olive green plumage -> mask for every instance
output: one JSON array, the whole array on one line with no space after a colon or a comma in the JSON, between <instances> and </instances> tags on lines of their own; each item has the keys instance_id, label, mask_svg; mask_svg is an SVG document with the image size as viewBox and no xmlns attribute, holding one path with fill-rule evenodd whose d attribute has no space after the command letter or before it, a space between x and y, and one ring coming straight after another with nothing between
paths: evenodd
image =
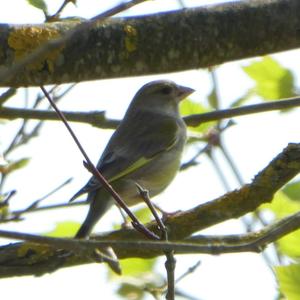
<instances>
[{"instance_id":1,"label":"olive green plumage","mask_svg":"<svg viewBox=\"0 0 300 300\"><path fill-rule=\"evenodd\" d=\"M175 176L179 168L181 156L186 139L186 126L179 113L179 102L195 90L178 85L171 81L161 80L151 82L143 86L135 95L122 121L110 139L97 165L98 169L101 173L129 206L142 201L136 183L149 191L150 197L157 195L167 187ZM87 217L77 233L75 238L83 238L89 235L93 227L105 212L110 208L114 201L110 194L101 186L97 179L93 176L84 187L73 196L70 201L83 194L88 193L87 201L91 204Z\"/></svg>"}]
</instances>

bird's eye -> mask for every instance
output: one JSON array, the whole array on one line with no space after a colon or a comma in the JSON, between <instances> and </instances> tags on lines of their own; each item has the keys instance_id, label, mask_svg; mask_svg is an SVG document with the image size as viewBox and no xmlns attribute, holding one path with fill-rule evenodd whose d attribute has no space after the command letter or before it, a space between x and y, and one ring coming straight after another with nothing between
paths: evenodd
<instances>
[{"instance_id":1,"label":"bird's eye","mask_svg":"<svg viewBox=\"0 0 300 300\"><path fill-rule=\"evenodd\" d=\"M168 86L165 87L164 86L161 90L161 94L162 93L166 95L171 94L172 90L172 87Z\"/></svg>"}]
</instances>

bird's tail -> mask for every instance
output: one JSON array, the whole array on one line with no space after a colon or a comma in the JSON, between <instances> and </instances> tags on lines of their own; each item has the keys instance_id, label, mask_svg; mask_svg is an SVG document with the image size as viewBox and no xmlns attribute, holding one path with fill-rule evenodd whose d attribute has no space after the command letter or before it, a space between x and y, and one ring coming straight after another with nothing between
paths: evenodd
<instances>
[{"instance_id":1,"label":"bird's tail","mask_svg":"<svg viewBox=\"0 0 300 300\"><path fill-rule=\"evenodd\" d=\"M113 204L113 200L112 200L110 195L105 191L99 190L97 190L90 193L89 193L87 201L88 202L90 203L90 207L87 215L86 218L81 226L75 236L75 238L87 238L90 234L93 228L98 221L105 213L111 206Z\"/></svg>"},{"instance_id":2,"label":"bird's tail","mask_svg":"<svg viewBox=\"0 0 300 300\"><path fill-rule=\"evenodd\" d=\"M81 226L77 232L75 236L75 238L86 238L90 235L91 231L91 230L93 226L89 224L86 223L88 222L84 222Z\"/></svg>"}]
</instances>

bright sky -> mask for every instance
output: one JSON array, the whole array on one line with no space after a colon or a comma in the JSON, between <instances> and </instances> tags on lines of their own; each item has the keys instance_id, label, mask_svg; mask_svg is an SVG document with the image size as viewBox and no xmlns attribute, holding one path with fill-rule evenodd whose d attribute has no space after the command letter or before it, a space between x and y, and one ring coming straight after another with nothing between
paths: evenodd
<instances>
[{"instance_id":1,"label":"bright sky","mask_svg":"<svg viewBox=\"0 0 300 300\"><path fill-rule=\"evenodd\" d=\"M49 199L48 203L65 202L86 182L90 175L82 168L82 158L73 142L68 136L63 125L57 122L48 122L44 127L39 138L32 141L25 147L16 151L12 157L32 157L29 167L17 172L7 181L6 190L17 189L18 193L14 201L15 208L22 208L54 188L71 176L75 179L65 189ZM219 256L187 256L177 257L178 266L175 274L180 275L201 258L202 264L198 271L180 283L179 287L200 299L211 300L225 299L231 300L274 299L276 285L273 277L258 254L236 254ZM298 142L300 137L299 110L289 114L268 113L245 117L236 118L237 125L228 130L225 135L226 144L244 177L247 182L290 142ZM35 300L42 298L45 300L69 298L74 300L86 298L93 299L114 299L113 292L116 286L106 281L106 266L93 264L59 271L51 275L45 275L39 278L28 277L0 280L1 297L13 299L19 298ZM61 109L76 110L106 110L109 117L122 117L131 98L141 85L153 79L166 78L197 89L191 99L202 101L210 91L211 85L207 72L199 70L168 75L152 76L80 83L59 105ZM202 157L200 166L178 175L174 182L165 193L155 199L166 211L184 210L221 195L225 192L208 160ZM29 215L27 222L5 225L0 228L27 232L42 233L52 230L56 222L68 220L82 222L85 216L86 208L81 207L76 209L51 211L41 215L37 214ZM240 66L247 65L250 61L240 61L221 66L217 71L224 108L253 84L241 71ZM0 11L0 22L17 23L36 23L44 21L40 10L29 7L25 0L11 0L6 2ZM86 125L71 124L93 161L97 160L112 131L99 130ZM65 15L74 15L89 18L112 6L112 1L92 0L88 1L78 0L77 8L70 4L65 11ZM161 9L179 8L178 2L169 0L149 1L131 10L131 14L146 13ZM292 51L274 56L286 66L300 71L300 60L295 58L300 52ZM243 230L238 221L229 221L206 231L212 233L237 233ZM116 210L112 209L101 221L95 229L101 231L110 228L112 218L117 222L120 218ZM17 128L18 122L11 122L1 134L0 152L10 140L13 130ZM19 93L10 104L20 105L23 101L24 90L20 89ZM54 11L63 1L51 0L49 4L50 11ZM196 4L213 3L219 1L185 1L187 5ZM232 176L228 173L231 189L238 186ZM28 96L34 99L37 89L31 89ZM163 268L162 260L159 268ZM299 73L296 75L299 83Z\"/></svg>"}]
</instances>

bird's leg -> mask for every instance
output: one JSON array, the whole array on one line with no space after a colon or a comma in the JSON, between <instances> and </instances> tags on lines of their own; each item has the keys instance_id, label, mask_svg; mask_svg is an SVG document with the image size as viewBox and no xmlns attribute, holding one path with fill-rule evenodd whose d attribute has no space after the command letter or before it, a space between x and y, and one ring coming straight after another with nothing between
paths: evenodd
<instances>
[{"instance_id":1,"label":"bird's leg","mask_svg":"<svg viewBox=\"0 0 300 300\"><path fill-rule=\"evenodd\" d=\"M162 215L162 218L161 218L163 222L169 217L171 217L177 215L177 214L183 212L180 210L178 210L174 212L167 212L162 209L157 205L153 203L150 199L148 190L145 189L136 182L135 183L140 194L143 199L147 205L150 209L152 213L156 219L158 218L157 213L158 210Z\"/></svg>"},{"instance_id":2,"label":"bird's leg","mask_svg":"<svg viewBox=\"0 0 300 300\"><path fill-rule=\"evenodd\" d=\"M167 218L175 216L181 213L183 211L181 210L177 210L173 212L168 212L164 210L159 206L157 204L153 203L153 205L157 211L159 211L162 215L162 220L164 223L167 219Z\"/></svg>"},{"instance_id":3,"label":"bird's leg","mask_svg":"<svg viewBox=\"0 0 300 300\"><path fill-rule=\"evenodd\" d=\"M129 219L127 218L125 213L124 212L118 204L116 204L116 206L118 209L122 217L123 221L121 224L121 228L124 229L132 228L131 222L127 220Z\"/></svg>"},{"instance_id":4,"label":"bird's leg","mask_svg":"<svg viewBox=\"0 0 300 300\"><path fill-rule=\"evenodd\" d=\"M103 262L107 263L111 270L115 272L116 274L121 275L122 272L120 264L118 259L112 247L105 247L100 249L98 248L93 251L92 256L91 256L94 261L102 263Z\"/></svg>"}]
</instances>

